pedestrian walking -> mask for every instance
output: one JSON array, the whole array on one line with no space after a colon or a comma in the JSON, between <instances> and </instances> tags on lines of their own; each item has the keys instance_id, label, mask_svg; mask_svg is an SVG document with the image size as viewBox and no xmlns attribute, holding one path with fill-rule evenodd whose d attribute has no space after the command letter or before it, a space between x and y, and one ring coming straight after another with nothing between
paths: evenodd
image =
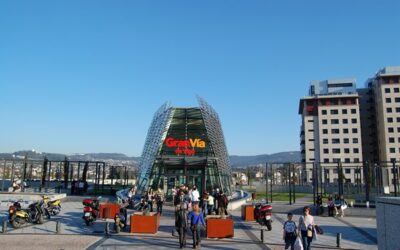
<instances>
[{"instance_id":1,"label":"pedestrian walking","mask_svg":"<svg viewBox=\"0 0 400 250\"><path fill-rule=\"evenodd\" d=\"M193 237L193 249L199 248L200 246L201 241L200 234L200 224L202 224L202 226L205 226L205 223L203 213L201 212L199 207L197 203L193 206L193 210L188 214L188 220L190 221L191 225L191 229Z\"/></svg>"},{"instance_id":2,"label":"pedestrian walking","mask_svg":"<svg viewBox=\"0 0 400 250\"><path fill-rule=\"evenodd\" d=\"M214 209L214 198L210 193L208 196L208 215L215 214Z\"/></svg>"},{"instance_id":3,"label":"pedestrian walking","mask_svg":"<svg viewBox=\"0 0 400 250\"><path fill-rule=\"evenodd\" d=\"M285 242L285 250L289 249L290 246L291 250L294 250L294 246L297 236L297 228L296 223L291 219L293 219L293 215L292 213L288 213L287 215L287 219L289 219L284 223L283 230L283 238Z\"/></svg>"},{"instance_id":4,"label":"pedestrian walking","mask_svg":"<svg viewBox=\"0 0 400 250\"><path fill-rule=\"evenodd\" d=\"M164 199L164 193L161 188L159 188L156 193L155 198L156 203L157 207L157 211L161 216L162 212L163 205Z\"/></svg>"},{"instance_id":5,"label":"pedestrian walking","mask_svg":"<svg viewBox=\"0 0 400 250\"><path fill-rule=\"evenodd\" d=\"M178 232L179 236L179 242L180 248L182 248L186 247L186 232L188 224L187 221L187 212L185 203L182 202L176 212L175 219L175 223L176 231Z\"/></svg>"},{"instance_id":6,"label":"pedestrian walking","mask_svg":"<svg viewBox=\"0 0 400 250\"><path fill-rule=\"evenodd\" d=\"M314 217L310 214L311 210L309 206L305 206L303 209L303 215L300 217L299 222L299 235L301 235L304 250L310 250L311 248L311 244L313 237L315 223L314 221Z\"/></svg>"}]
</instances>

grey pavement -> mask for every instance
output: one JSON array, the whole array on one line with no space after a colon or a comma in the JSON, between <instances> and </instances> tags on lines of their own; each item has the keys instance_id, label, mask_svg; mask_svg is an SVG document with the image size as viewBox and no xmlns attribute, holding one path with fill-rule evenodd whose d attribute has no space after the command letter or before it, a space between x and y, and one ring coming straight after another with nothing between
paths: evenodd
<instances>
[{"instance_id":1,"label":"grey pavement","mask_svg":"<svg viewBox=\"0 0 400 250\"><path fill-rule=\"evenodd\" d=\"M30 249L152 249L165 249L178 248L178 238L172 235L174 221L172 207L165 206L159 231L156 235L134 234L123 232L117 235L112 232L112 220L98 220L92 226L87 227L82 219L82 203L77 201L62 203L62 211L60 215L55 217L41 225L25 226L20 229L13 229L9 226L9 232L1 236L0 245L6 246L12 242L14 247L21 244L19 249L24 249L24 242L15 240L22 236L39 238L45 240L48 245L44 248L34 245ZM319 235L317 241L313 242L314 247L320 249L336 249L336 233L342 233L342 240L341 245L343 249L377 249L376 236L377 232L375 218L350 217L339 218L327 217L315 217L315 222L324 229L325 235ZM230 239L202 239L202 249L283 249L282 228L286 215L277 210L273 210L274 221L272 231L266 231L265 243L260 243L260 226L254 222L246 222L241 220L239 211L233 211L232 214L235 221L235 236ZM56 219L62 223L61 235L55 235ZM110 222L111 236L105 238L104 233L106 222ZM0 215L2 220L6 218L7 211L1 210ZM188 232L187 241L187 247L190 247L191 237ZM59 242L66 242L64 248L59 247ZM296 214L294 220L299 221Z\"/></svg>"}]
</instances>

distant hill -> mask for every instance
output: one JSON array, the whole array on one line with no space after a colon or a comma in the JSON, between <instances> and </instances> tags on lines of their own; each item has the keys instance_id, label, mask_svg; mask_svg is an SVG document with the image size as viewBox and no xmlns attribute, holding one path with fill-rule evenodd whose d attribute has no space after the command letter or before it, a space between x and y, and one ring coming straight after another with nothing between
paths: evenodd
<instances>
[{"instance_id":1,"label":"distant hill","mask_svg":"<svg viewBox=\"0 0 400 250\"><path fill-rule=\"evenodd\" d=\"M300 151L290 151L288 152L281 152L273 154L267 154L252 156L230 156L230 162L233 168L234 167L240 167L252 165L264 164L267 162L300 162L301 160L301 156Z\"/></svg>"},{"instance_id":2,"label":"distant hill","mask_svg":"<svg viewBox=\"0 0 400 250\"><path fill-rule=\"evenodd\" d=\"M25 150L23 151L19 151L12 153L0 153L0 159L12 159L14 154L17 159L23 159L27 155L29 160L43 160L45 155L49 160L58 161L63 161L66 156L69 160L92 161L131 161L136 163L140 161L140 157L130 157L120 153L99 153L77 154L67 155L63 154L39 152L30 150ZM301 158L300 151L291 151L287 152L283 152L272 154L267 154L252 156L238 156L234 155L230 156L230 160L232 167L237 167L252 166L260 164L264 164L267 162L300 162Z\"/></svg>"}]
</instances>

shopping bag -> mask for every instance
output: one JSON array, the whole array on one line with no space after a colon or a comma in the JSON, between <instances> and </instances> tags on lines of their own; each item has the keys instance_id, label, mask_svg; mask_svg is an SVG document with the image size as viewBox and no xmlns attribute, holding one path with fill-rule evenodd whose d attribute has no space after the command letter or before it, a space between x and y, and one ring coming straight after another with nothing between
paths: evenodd
<instances>
[{"instance_id":1,"label":"shopping bag","mask_svg":"<svg viewBox=\"0 0 400 250\"><path fill-rule=\"evenodd\" d=\"M303 245L300 237L297 237L297 238L294 245L294 249L297 250L303 250Z\"/></svg>"},{"instance_id":2,"label":"shopping bag","mask_svg":"<svg viewBox=\"0 0 400 250\"><path fill-rule=\"evenodd\" d=\"M316 225L315 224L315 229L317 233L318 234L322 234L320 235L324 234L324 232L322 228L320 226Z\"/></svg>"},{"instance_id":3,"label":"shopping bag","mask_svg":"<svg viewBox=\"0 0 400 250\"><path fill-rule=\"evenodd\" d=\"M314 241L317 241L318 238L316 229L317 228L313 227L313 235L312 238L313 236L312 240Z\"/></svg>"}]
</instances>

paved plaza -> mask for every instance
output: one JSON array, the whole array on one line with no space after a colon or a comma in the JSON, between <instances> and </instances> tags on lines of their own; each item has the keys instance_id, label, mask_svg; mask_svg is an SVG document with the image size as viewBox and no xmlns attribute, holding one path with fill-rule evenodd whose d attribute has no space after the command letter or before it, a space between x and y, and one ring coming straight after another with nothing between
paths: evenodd
<instances>
[{"instance_id":1,"label":"paved plaza","mask_svg":"<svg viewBox=\"0 0 400 250\"><path fill-rule=\"evenodd\" d=\"M0 236L0 245L6 249L134 249L179 249L178 238L171 234L174 228L173 207L165 206L159 231L156 235L132 234L124 232L117 235L113 233L112 225L113 220L98 220L94 225L87 227L82 219L82 202L73 201L62 203L62 213L41 225L27 225L20 229L14 229L9 225L7 234ZM350 217L339 218L325 217L315 217L316 223L324 229L325 235L319 235L317 241L313 242L313 247L320 249L336 249L336 233L342 233L341 249L377 249L376 236L376 218ZM272 231L266 231L265 243L260 242L260 228L257 223L241 221L240 211L233 211L232 214L235 221L235 236L230 239L202 239L201 249L283 249L282 228L286 215L275 210L273 214L274 220ZM56 235L56 220L62 222L61 235ZM104 232L107 222L110 222L111 236L105 236ZM0 215L2 220L6 219L7 211L2 208ZM190 248L191 236L188 232L187 248ZM295 220L298 221L298 216L294 215Z\"/></svg>"}]
</instances>

